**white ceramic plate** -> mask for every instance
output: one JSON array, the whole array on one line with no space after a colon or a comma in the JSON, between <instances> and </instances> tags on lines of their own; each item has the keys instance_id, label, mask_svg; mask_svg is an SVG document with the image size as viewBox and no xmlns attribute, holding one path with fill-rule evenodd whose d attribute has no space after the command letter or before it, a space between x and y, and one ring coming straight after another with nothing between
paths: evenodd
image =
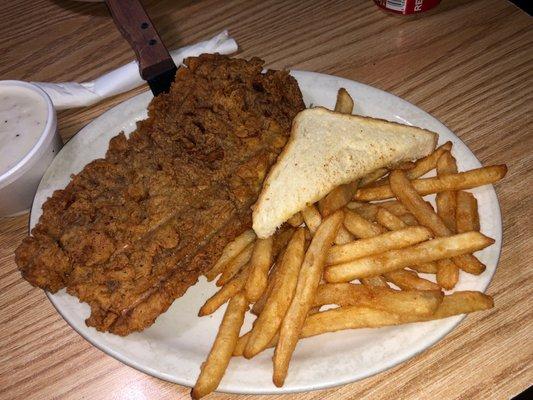
<instances>
[{"instance_id":1,"label":"white ceramic plate","mask_svg":"<svg viewBox=\"0 0 533 400\"><path fill-rule=\"evenodd\" d=\"M257 394L304 391L330 387L362 379L390 368L416 355L440 340L464 318L459 316L443 320L377 329L364 329L331 333L301 341L294 353L285 387L278 389L272 383L272 350L266 351L250 361L240 358L233 359L219 387L219 391ZM187 291L186 295L176 300L167 312L160 316L152 327L142 332L123 337L102 333L86 326L84 321L89 314L89 307L63 291L48 296L61 315L81 335L104 352L137 369L162 379L188 386L193 385L216 334L225 306L213 315L201 318L197 317L197 311L203 303L216 289L202 278L199 283ZM337 77L302 71L294 71L307 105L320 105L331 108L334 104L338 88L345 87L356 101L356 113L426 128L439 133L441 143L451 139L460 170L477 168L481 164L463 142L435 118L404 100L375 88ZM89 161L104 156L110 138L122 130L128 133L135 129L135 121L146 117L146 107L152 97L151 93L143 93L117 106L105 113L81 130L59 153L42 179L33 205L30 224L33 229L41 214L41 206L54 190L66 187L70 174L79 172ZM500 252L502 235L500 211L496 195L491 185L474 190L478 200L482 232L496 240L495 244L476 254L488 267L480 277L461 273L457 290L485 290L494 274ZM242 330L247 330L251 324L249 318Z\"/></svg>"}]
</instances>

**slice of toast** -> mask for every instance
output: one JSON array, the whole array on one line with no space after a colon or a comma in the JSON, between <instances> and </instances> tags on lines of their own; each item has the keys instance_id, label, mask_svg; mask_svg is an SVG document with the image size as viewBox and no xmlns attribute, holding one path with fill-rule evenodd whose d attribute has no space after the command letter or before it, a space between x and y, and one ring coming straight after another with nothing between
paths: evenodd
<instances>
[{"instance_id":1,"label":"slice of toast","mask_svg":"<svg viewBox=\"0 0 533 400\"><path fill-rule=\"evenodd\" d=\"M301 111L294 119L290 139L266 178L261 194L253 208L253 228L260 239L272 235L279 226L293 215L313 203L321 199L335 187L355 180L379 168L390 166L398 163L423 157L431 153L436 146L438 135L428 130L373 118L337 113L318 107Z\"/></svg>"}]
</instances>

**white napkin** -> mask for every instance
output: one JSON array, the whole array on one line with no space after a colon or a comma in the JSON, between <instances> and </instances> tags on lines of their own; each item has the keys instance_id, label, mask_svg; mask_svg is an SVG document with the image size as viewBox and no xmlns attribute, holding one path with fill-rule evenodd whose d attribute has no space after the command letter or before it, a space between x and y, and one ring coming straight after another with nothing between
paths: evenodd
<instances>
[{"instance_id":1,"label":"white napkin","mask_svg":"<svg viewBox=\"0 0 533 400\"><path fill-rule=\"evenodd\" d=\"M141 85L146 82L141 77L139 71L137 61L133 61L106 74L93 81L81 83L73 82L58 83L32 82L44 90L50 97L56 109L59 110L92 105L107 97L113 96L130 90ZM178 49L171 51L170 53L175 63L179 66L185 58L199 55L203 53L211 53L230 54L236 51L238 47L236 41L229 36L226 30L206 41L204 41Z\"/></svg>"}]
</instances>

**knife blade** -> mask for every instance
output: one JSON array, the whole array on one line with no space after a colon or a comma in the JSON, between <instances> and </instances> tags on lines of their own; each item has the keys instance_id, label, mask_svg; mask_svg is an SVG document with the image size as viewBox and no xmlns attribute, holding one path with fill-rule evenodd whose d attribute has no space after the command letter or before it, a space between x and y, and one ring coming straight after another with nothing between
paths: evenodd
<instances>
[{"instance_id":1,"label":"knife blade","mask_svg":"<svg viewBox=\"0 0 533 400\"><path fill-rule=\"evenodd\" d=\"M139 0L106 0L106 4L110 12L115 24L122 35L128 42L135 53L138 61L140 75L146 81L155 97L161 93L168 92L175 77L177 68L151 20Z\"/></svg>"}]
</instances>

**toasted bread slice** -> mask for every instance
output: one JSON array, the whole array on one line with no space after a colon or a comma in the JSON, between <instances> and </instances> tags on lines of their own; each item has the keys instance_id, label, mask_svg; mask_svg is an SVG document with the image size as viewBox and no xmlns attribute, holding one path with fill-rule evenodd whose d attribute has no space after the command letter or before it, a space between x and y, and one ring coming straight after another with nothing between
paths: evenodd
<instances>
[{"instance_id":1,"label":"toasted bread slice","mask_svg":"<svg viewBox=\"0 0 533 400\"><path fill-rule=\"evenodd\" d=\"M419 128L367 117L336 113L320 107L301 111L294 119L290 139L269 173L253 211L253 228L259 238L269 237L285 221L308 205L320 200L335 187L355 180L379 168L386 167L405 161L416 159L430 154L435 148L438 137L436 133Z\"/></svg>"}]
</instances>

